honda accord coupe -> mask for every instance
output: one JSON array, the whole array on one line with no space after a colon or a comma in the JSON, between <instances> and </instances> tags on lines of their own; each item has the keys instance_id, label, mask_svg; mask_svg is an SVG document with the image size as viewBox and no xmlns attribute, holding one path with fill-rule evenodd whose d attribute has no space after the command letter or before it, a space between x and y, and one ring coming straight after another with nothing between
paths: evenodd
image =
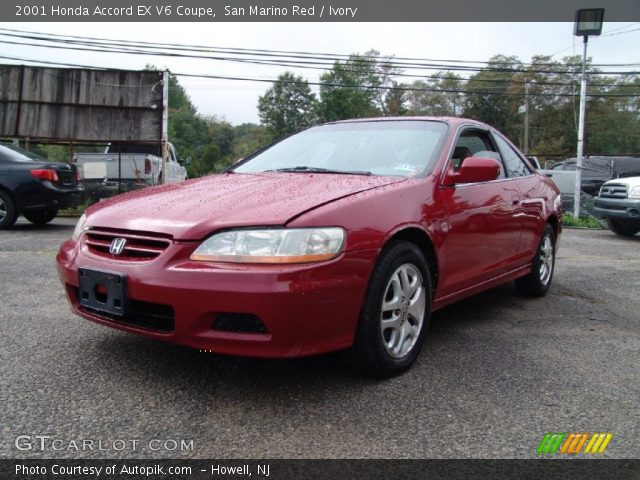
<instances>
[{"instance_id":1,"label":"honda accord coupe","mask_svg":"<svg viewBox=\"0 0 640 480\"><path fill-rule=\"evenodd\" d=\"M542 296L549 290L554 270L555 252L561 230L561 197L551 180L537 173L527 160L499 131L476 121L457 118L404 117L342 121L311 127L259 151L220 174L124 194L91 206L78 222L71 239L63 244L57 257L59 274L74 312L89 320L132 333L219 353L263 357L300 357L345 349L349 364L367 374L386 378L406 370L419 354L432 312L460 299L513 280L524 296Z\"/></svg>"}]
</instances>

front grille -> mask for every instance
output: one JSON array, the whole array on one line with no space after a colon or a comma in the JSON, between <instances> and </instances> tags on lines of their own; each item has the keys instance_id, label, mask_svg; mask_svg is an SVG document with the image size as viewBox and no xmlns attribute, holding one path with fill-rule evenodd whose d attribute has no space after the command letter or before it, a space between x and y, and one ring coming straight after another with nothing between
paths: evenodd
<instances>
[{"instance_id":1,"label":"front grille","mask_svg":"<svg viewBox=\"0 0 640 480\"><path fill-rule=\"evenodd\" d=\"M130 299L128 299L124 314L121 316L78 305L79 309L90 313L103 319L115 322L165 333L172 332L175 328L175 313L172 306ZM78 288L69 285L68 288L72 291L75 296L74 303L78 302Z\"/></svg>"},{"instance_id":2,"label":"front grille","mask_svg":"<svg viewBox=\"0 0 640 480\"><path fill-rule=\"evenodd\" d=\"M169 247L171 243L171 237L167 235L163 235L149 232L141 232L101 228L96 228L86 232L84 241L90 252L103 257L107 257L112 259L138 261L146 261L151 260L157 257ZM125 240L124 246L119 254L113 254L109 252L114 239L121 239Z\"/></svg>"},{"instance_id":3,"label":"front grille","mask_svg":"<svg viewBox=\"0 0 640 480\"><path fill-rule=\"evenodd\" d=\"M622 184L609 184L601 188L600 197L605 198L627 198L627 187Z\"/></svg>"},{"instance_id":4,"label":"front grille","mask_svg":"<svg viewBox=\"0 0 640 480\"><path fill-rule=\"evenodd\" d=\"M237 333L259 333L261 334L268 333L268 330L264 324L258 316L252 314L240 313L219 313L216 318L213 325L213 330Z\"/></svg>"}]
</instances>

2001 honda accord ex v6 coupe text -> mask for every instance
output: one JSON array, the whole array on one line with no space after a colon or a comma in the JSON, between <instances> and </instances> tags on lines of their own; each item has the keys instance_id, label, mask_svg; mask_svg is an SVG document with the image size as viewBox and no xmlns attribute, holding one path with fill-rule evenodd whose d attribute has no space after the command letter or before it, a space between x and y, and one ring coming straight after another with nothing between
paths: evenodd
<instances>
[{"instance_id":1,"label":"2001 honda accord ex v6 coupe text","mask_svg":"<svg viewBox=\"0 0 640 480\"><path fill-rule=\"evenodd\" d=\"M382 377L396 375L412 365L422 345L431 312L460 299L514 279L522 295L544 296L552 280L556 247L561 228L561 198L551 180L539 174L504 136L480 122L456 118L409 117L344 121L312 127L284 139L239 162L224 173L120 195L88 208L57 256L59 273L74 312L92 321L137 334L221 353L265 357L298 357L345 349L348 361L360 371Z\"/></svg>"}]
</instances>

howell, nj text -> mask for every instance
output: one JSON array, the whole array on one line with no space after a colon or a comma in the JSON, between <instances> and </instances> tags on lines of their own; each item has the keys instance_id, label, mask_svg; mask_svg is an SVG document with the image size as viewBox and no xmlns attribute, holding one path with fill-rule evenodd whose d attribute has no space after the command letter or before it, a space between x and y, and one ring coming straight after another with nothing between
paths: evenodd
<instances>
[{"instance_id":1,"label":"howell, nj text","mask_svg":"<svg viewBox=\"0 0 640 480\"><path fill-rule=\"evenodd\" d=\"M242 476L251 477L255 470L256 476L268 477L270 474L270 465L266 464L257 464L255 469L248 464L224 465L217 464L211 466L209 474L217 476Z\"/></svg>"}]
</instances>

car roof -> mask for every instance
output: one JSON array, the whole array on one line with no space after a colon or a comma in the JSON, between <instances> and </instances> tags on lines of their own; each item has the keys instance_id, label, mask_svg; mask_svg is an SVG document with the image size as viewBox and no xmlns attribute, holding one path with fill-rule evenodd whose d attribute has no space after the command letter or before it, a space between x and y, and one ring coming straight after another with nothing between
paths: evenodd
<instances>
[{"instance_id":1,"label":"car roof","mask_svg":"<svg viewBox=\"0 0 640 480\"><path fill-rule=\"evenodd\" d=\"M473 124L485 128L493 128L488 125L473 119L449 116L391 116L387 117L374 117L358 118L335 121L327 124L352 123L362 122L381 121L379 122L388 121L433 121L444 122L454 126L462 124Z\"/></svg>"},{"instance_id":2,"label":"car roof","mask_svg":"<svg viewBox=\"0 0 640 480\"><path fill-rule=\"evenodd\" d=\"M48 162L48 160L40 155L26 150L11 144L0 142L0 152L6 160L17 161L25 161L44 162Z\"/></svg>"}]
</instances>

